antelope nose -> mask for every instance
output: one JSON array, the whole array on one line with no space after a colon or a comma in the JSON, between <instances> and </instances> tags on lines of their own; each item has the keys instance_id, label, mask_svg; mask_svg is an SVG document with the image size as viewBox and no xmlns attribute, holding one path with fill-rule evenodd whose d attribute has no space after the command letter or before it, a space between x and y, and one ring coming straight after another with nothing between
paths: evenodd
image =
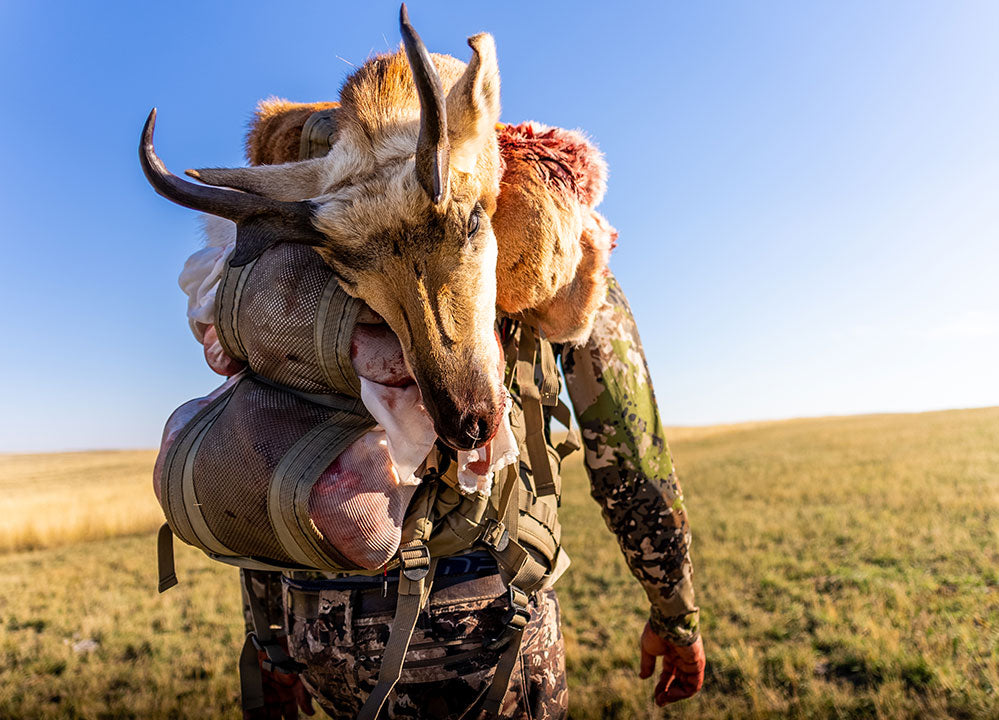
<instances>
[{"instance_id":1,"label":"antelope nose","mask_svg":"<svg viewBox=\"0 0 999 720\"><path fill-rule=\"evenodd\" d=\"M496 433L499 424L491 420L489 414L469 413L463 413L456 428L457 432L456 445L460 446L458 449L469 450L481 447L490 441Z\"/></svg>"}]
</instances>

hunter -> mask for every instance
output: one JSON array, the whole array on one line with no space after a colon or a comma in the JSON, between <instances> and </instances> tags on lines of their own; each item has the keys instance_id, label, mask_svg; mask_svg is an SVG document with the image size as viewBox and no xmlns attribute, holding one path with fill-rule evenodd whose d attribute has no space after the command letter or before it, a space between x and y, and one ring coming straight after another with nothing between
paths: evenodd
<instances>
[{"instance_id":1,"label":"hunter","mask_svg":"<svg viewBox=\"0 0 999 720\"><path fill-rule=\"evenodd\" d=\"M263 103L247 147L252 168L187 171L201 186L171 175L153 149L154 109L141 135L140 163L155 191L178 204L232 221L230 255L215 257L192 284L199 292L216 282L190 321L212 368L230 379L209 396L188 402L170 417L154 473L154 486L168 522L159 534L160 592L174 585L172 536L240 568L248 633L239 662L244 713L247 718L289 718L312 713L313 698L332 718L565 718L568 711L564 651L554 584L568 565L558 518L561 461L581 444L574 429L556 446L549 421L579 425L592 494L650 601L649 619L639 639L640 677L650 677L662 659L653 699L659 706L692 696L702 686L705 663L693 590L687 518L633 315L606 263L616 233L593 209L603 195L606 165L581 135L528 123L512 127L499 123L499 79L492 37L484 33L468 38L474 56L468 65L426 50L401 7L404 52L371 58L344 86L340 103ZM399 463L398 445L376 434L415 429L391 410L418 386L428 433L415 433L416 462ZM360 346L394 362L402 378L368 377L357 364ZM563 379L573 410L559 399Z\"/></svg>"},{"instance_id":2,"label":"hunter","mask_svg":"<svg viewBox=\"0 0 999 720\"><path fill-rule=\"evenodd\" d=\"M618 282L611 276L607 296L585 346L556 348L575 417L582 431L584 460L593 496L650 602L649 619L638 641L640 677L649 678L662 660L653 699L660 706L693 696L702 687L705 659L693 589L688 520L634 317ZM301 674L263 671L264 707L243 714L248 718L291 718L312 713L313 697L332 719L353 720L376 684L379 660L393 621L395 583L386 585L382 577L242 571L249 583L292 657L307 667ZM476 718L497 663L495 654L467 652L462 642L495 634L507 609L496 564L486 553L472 553L441 562L429 603L429 620L417 626L400 680L387 702L391 718ZM498 714L502 718L556 719L568 717L568 696L558 600L554 589L546 589L530 602L530 616L515 666ZM329 149L328 113L317 112L305 126L311 137L301 143L302 158L323 156ZM244 602L248 630L252 630L249 604Z\"/></svg>"}]
</instances>

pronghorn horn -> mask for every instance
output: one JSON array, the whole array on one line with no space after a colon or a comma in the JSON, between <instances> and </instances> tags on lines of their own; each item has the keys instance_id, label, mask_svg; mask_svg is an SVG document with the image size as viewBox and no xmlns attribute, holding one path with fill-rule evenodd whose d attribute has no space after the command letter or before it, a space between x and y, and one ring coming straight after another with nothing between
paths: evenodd
<instances>
[{"instance_id":1,"label":"pronghorn horn","mask_svg":"<svg viewBox=\"0 0 999 720\"><path fill-rule=\"evenodd\" d=\"M154 148L153 137L157 110L153 108L146 121L142 133L139 150L140 163L147 179L158 194L182 206L228 219L237 223L237 245L231 260L232 265L243 265L272 244L282 242L316 245L322 241L322 236L312 225L315 207L310 201L292 202L279 201L242 191L196 184L182 179L172 174L157 155Z\"/></svg>"},{"instance_id":2,"label":"pronghorn horn","mask_svg":"<svg viewBox=\"0 0 999 720\"><path fill-rule=\"evenodd\" d=\"M441 203L447 193L450 149L447 132L446 101L441 81L427 49L409 21L406 5L403 3L400 10L400 28L407 56L413 75L421 105L421 121L416 153L416 174L418 182L435 204Z\"/></svg>"}]
</instances>

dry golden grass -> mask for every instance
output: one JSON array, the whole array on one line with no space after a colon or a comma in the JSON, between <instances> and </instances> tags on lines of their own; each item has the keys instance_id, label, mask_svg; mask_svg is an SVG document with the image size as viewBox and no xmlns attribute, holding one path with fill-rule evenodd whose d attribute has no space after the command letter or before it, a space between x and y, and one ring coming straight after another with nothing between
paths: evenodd
<instances>
[{"instance_id":1,"label":"dry golden grass","mask_svg":"<svg viewBox=\"0 0 999 720\"><path fill-rule=\"evenodd\" d=\"M144 451L102 451L73 453L0 455L0 552L37 549L149 531L162 523L162 514L152 492L152 470L156 452Z\"/></svg>"},{"instance_id":2,"label":"dry golden grass","mask_svg":"<svg viewBox=\"0 0 999 720\"><path fill-rule=\"evenodd\" d=\"M666 717L712 718L999 718L999 408L924 414L818 419L672 431L671 438L694 530L693 562L709 666L704 691L696 698L665 711ZM154 536L145 534L0 556L0 718L238 718L238 686L234 671L242 633L235 571L178 545L179 587L160 597L156 593ZM663 717L650 701L653 682L637 679L636 641L648 610L644 596L624 564L613 536L605 529L578 462L567 467L562 513L564 541L575 562L560 584L573 719ZM103 460L123 489L108 495L88 486L107 483L82 454L48 458L48 472L61 478L83 510L100 514L121 502L122 517L145 495L155 511L148 483L152 454L111 453ZM29 475L31 462L7 458L0 466L5 490L11 466ZM45 537L58 543L73 536L51 531ZM5 506L18 512L32 500L25 494L19 503ZM95 640L91 650L73 650L75 642ZM79 469L61 474L63 461Z\"/></svg>"}]
</instances>

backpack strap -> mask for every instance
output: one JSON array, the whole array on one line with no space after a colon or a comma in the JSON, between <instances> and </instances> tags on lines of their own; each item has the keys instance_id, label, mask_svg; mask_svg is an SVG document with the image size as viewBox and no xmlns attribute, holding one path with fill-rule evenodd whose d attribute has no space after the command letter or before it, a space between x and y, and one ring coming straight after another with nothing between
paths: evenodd
<instances>
[{"instance_id":1,"label":"backpack strap","mask_svg":"<svg viewBox=\"0 0 999 720\"><path fill-rule=\"evenodd\" d=\"M225 408L236 389L247 380L244 376L198 412L185 426L167 452L163 467L161 483L163 498L162 505L166 519L173 531L184 541L207 552L228 555L233 554L209 529L196 494L193 481L194 462L202 440Z\"/></svg>"},{"instance_id":2,"label":"backpack strap","mask_svg":"<svg viewBox=\"0 0 999 720\"><path fill-rule=\"evenodd\" d=\"M353 412L345 407L301 436L284 454L274 469L267 498L268 515L283 550L304 567L351 568L358 567L330 547L319 545L309 513L308 504L311 490L326 468L350 445L373 427L374 421L367 413Z\"/></svg>"},{"instance_id":3,"label":"backpack strap","mask_svg":"<svg viewBox=\"0 0 999 720\"><path fill-rule=\"evenodd\" d=\"M157 555L159 580L158 585L158 592L162 593L178 584L175 568L173 541L173 533L168 523L164 523L159 529L157 539Z\"/></svg>"},{"instance_id":4,"label":"backpack strap","mask_svg":"<svg viewBox=\"0 0 999 720\"><path fill-rule=\"evenodd\" d=\"M292 659L278 640L278 636L271 627L260 601L253 588L253 571L246 570L241 573L252 620L253 631L247 634L239 660L239 669L241 692L241 702L244 710L253 710L264 706L264 696L261 670L274 671L285 674L295 674L305 670L306 666ZM261 662L258 654L261 651L265 653L265 659Z\"/></svg>"},{"instance_id":5,"label":"backpack strap","mask_svg":"<svg viewBox=\"0 0 999 720\"><path fill-rule=\"evenodd\" d=\"M557 403L551 410L552 416L568 430L566 437L555 449L561 460L564 460L568 455L582 448L581 436L578 427L573 423L571 409L559 398Z\"/></svg>"},{"instance_id":6,"label":"backpack strap","mask_svg":"<svg viewBox=\"0 0 999 720\"><path fill-rule=\"evenodd\" d=\"M400 677L419 614L429 596L438 558L431 557L428 547L419 539L399 548L400 571L396 612L383 655L377 683L358 714L357 720L376 720Z\"/></svg>"},{"instance_id":7,"label":"backpack strap","mask_svg":"<svg viewBox=\"0 0 999 720\"><path fill-rule=\"evenodd\" d=\"M518 347L518 358L516 366L516 376L524 417L524 441L529 457L537 495L560 495L560 485L557 474L553 473L547 447L543 405L554 406L558 400L558 379L550 343L541 342L541 358L542 384L540 388L535 379L535 370L538 354L538 331L531 327L522 325ZM546 378L545 368L549 363L546 357L550 358L550 368Z\"/></svg>"},{"instance_id":8,"label":"backpack strap","mask_svg":"<svg viewBox=\"0 0 999 720\"><path fill-rule=\"evenodd\" d=\"M239 335L237 320L243 287L252 272L257 260L257 259L238 267L232 267L227 261L216 294L215 323L216 331L220 344L227 355L244 363L248 362L248 355Z\"/></svg>"}]
</instances>

